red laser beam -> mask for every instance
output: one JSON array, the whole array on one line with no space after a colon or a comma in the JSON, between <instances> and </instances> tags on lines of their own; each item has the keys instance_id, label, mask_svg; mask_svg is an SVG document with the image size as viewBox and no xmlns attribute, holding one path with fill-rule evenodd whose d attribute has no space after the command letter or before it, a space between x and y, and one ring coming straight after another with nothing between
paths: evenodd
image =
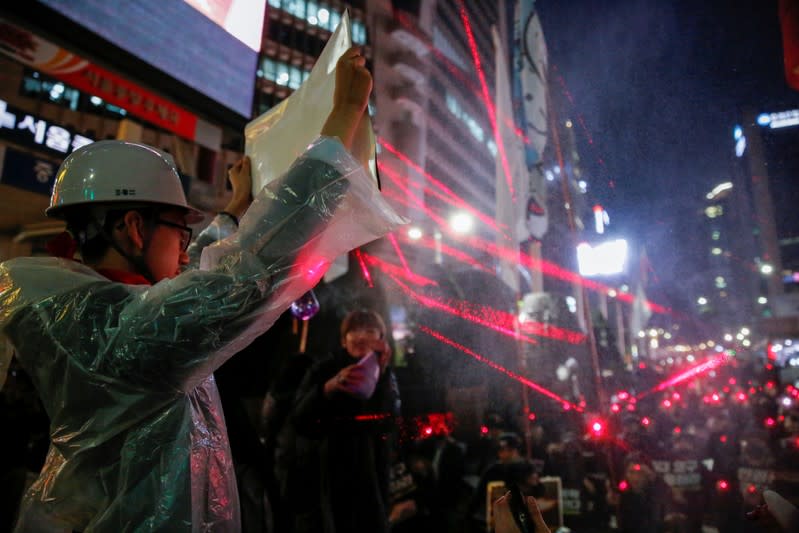
<instances>
[{"instance_id":1,"label":"red laser beam","mask_svg":"<svg viewBox=\"0 0 799 533\"><path fill-rule=\"evenodd\" d=\"M425 177L427 181L439 189L440 192L430 187L425 187L425 191L447 203L457 208L462 209L468 212L495 231L500 231L499 227L494 219L478 210L473 207L448 187L427 172L407 156L381 137L377 140L386 150L394 155L416 172ZM390 169L384 164L378 162L378 168L383 172L391 173L397 181L400 179L396 172Z\"/></svg>"},{"instance_id":2,"label":"red laser beam","mask_svg":"<svg viewBox=\"0 0 799 533\"><path fill-rule=\"evenodd\" d=\"M509 370L488 358L477 353L465 346L447 337L441 333L425 326L420 325L418 329L439 341L457 349L478 361L502 373L520 383L551 399L555 400L565 409L573 409L578 412L582 412L582 408L578 405L574 404L527 378Z\"/></svg>"},{"instance_id":3,"label":"red laser beam","mask_svg":"<svg viewBox=\"0 0 799 533\"><path fill-rule=\"evenodd\" d=\"M431 309L435 309L489 328L508 336L533 344L538 344L537 340L528 335L534 335L572 344L579 344L585 341L585 335L582 333L530 320L518 324L514 314L489 307L484 305L466 301L453 299L443 300L439 298L419 294L390 275L395 283L412 299Z\"/></svg>"},{"instance_id":4,"label":"red laser beam","mask_svg":"<svg viewBox=\"0 0 799 533\"><path fill-rule=\"evenodd\" d=\"M433 250L440 249L442 253L455 259L460 262L478 270L488 273L494 273L494 270L479 263L475 258L464 252L429 237L425 236L418 239L412 239L405 234L401 233L401 238L405 243L416 246L421 246Z\"/></svg>"},{"instance_id":5,"label":"red laser beam","mask_svg":"<svg viewBox=\"0 0 799 533\"><path fill-rule=\"evenodd\" d=\"M398 279L398 277L387 271L386 273L408 297L429 308L445 312L449 314L488 328L515 339L521 340L530 344L537 345L538 341L528 336L518 333L513 326L509 327L505 324L493 322L483 317L475 315L466 308L451 305L432 297L419 294Z\"/></svg>"},{"instance_id":6,"label":"red laser beam","mask_svg":"<svg viewBox=\"0 0 799 533\"><path fill-rule=\"evenodd\" d=\"M452 231L447 221L430 208L404 185L397 173L384 164L378 162L378 168L408 196L400 197L386 190L383 194L407 206L414 205L438 225L442 232L455 239L473 248L504 260L516 263L520 261L523 266L540 271L545 275L571 283L583 284L589 289L606 295L612 291L616 292L616 298L631 305L636 297L632 293L621 292L601 283L583 277L554 263L522 253L518 257L512 248L499 246L494 242L485 240L473 235L460 235ZM654 312L664 314L673 314L671 309L648 300L644 303ZM475 213L475 209L470 207L468 211Z\"/></svg>"},{"instance_id":7,"label":"red laser beam","mask_svg":"<svg viewBox=\"0 0 799 533\"><path fill-rule=\"evenodd\" d=\"M388 234L388 238L392 245L403 267L406 271L409 276L413 276L414 274L411 270L401 249L394 233Z\"/></svg>"},{"instance_id":8,"label":"red laser beam","mask_svg":"<svg viewBox=\"0 0 799 533\"><path fill-rule=\"evenodd\" d=\"M369 287L370 288L375 288L372 280L371 275L365 263L362 252L358 249L355 249L355 255L359 262L363 276Z\"/></svg>"},{"instance_id":9,"label":"red laser beam","mask_svg":"<svg viewBox=\"0 0 799 533\"><path fill-rule=\"evenodd\" d=\"M458 0L459 6L460 16L463 23L473 61L480 83L483 98L489 117L489 122L492 128L500 157L506 182L513 201L517 201L516 194L502 137L497 122L494 107L490 97L476 42L472 30L470 21L463 0Z\"/></svg>"},{"instance_id":10,"label":"red laser beam","mask_svg":"<svg viewBox=\"0 0 799 533\"><path fill-rule=\"evenodd\" d=\"M694 378L704 373L714 369L728 362L730 358L726 355L722 354L692 367L669 378L649 390L640 394L635 398L640 399L650 394L662 391L667 388L677 385L683 382Z\"/></svg>"},{"instance_id":11,"label":"red laser beam","mask_svg":"<svg viewBox=\"0 0 799 533\"><path fill-rule=\"evenodd\" d=\"M384 272L394 279L398 278L402 278L417 285L424 286L437 286L438 284L435 280L416 274L409 270L393 264L370 254L362 253L363 260L370 265L376 267Z\"/></svg>"}]
</instances>

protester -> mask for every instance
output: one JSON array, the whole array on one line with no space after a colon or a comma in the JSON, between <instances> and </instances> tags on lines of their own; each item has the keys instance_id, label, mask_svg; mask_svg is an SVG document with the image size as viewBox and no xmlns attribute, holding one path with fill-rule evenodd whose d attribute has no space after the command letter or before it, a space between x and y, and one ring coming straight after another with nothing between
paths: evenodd
<instances>
[{"instance_id":1,"label":"protester","mask_svg":"<svg viewBox=\"0 0 799 533\"><path fill-rule=\"evenodd\" d=\"M390 439L399 411L399 395L394 375L389 365L390 349L385 337L386 327L381 317L371 309L349 312L341 324L341 349L313 366L306 376L297 394L296 405L292 420L300 434L318 439L321 470L321 498L324 521L316 531L343 533L358 531L383 532L388 530L389 497Z\"/></svg>"},{"instance_id":2,"label":"protester","mask_svg":"<svg viewBox=\"0 0 799 533\"><path fill-rule=\"evenodd\" d=\"M344 53L337 67L334 107L317 140L282 177L268 184L249 207L250 163L246 158L229 174L234 188L233 200L200 236L197 245L187 251L192 231L186 224L197 222L201 215L187 204L171 157L143 144L104 140L74 151L59 168L48 215L64 219L78 242L84 264L71 260L72 255L62 246L62 258L17 258L0 265L0 330L14 345L20 362L38 390L50 420L50 449L43 471L25 496L17 527L18 531L239 531L239 507L226 430L212 371L268 328L285 308L319 280L326 264L342 253L391 231L401 221L382 200L372 180L347 150L366 108L372 81L357 47ZM195 268L202 247L219 237L222 241L201 251L202 270Z\"/></svg>"}]
</instances>

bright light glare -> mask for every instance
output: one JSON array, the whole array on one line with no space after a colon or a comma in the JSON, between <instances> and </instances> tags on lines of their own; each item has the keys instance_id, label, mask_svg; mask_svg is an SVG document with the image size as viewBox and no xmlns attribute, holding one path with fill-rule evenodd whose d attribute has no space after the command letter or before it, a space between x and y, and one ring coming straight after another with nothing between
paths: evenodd
<instances>
[{"instance_id":1,"label":"bright light glare","mask_svg":"<svg viewBox=\"0 0 799 533\"><path fill-rule=\"evenodd\" d=\"M768 301L767 297L761 296L757 299L758 304L765 305Z\"/></svg>"},{"instance_id":2,"label":"bright light glare","mask_svg":"<svg viewBox=\"0 0 799 533\"><path fill-rule=\"evenodd\" d=\"M765 263L760 266L760 272L765 275L769 275L774 272L773 271L773 266L769 264Z\"/></svg>"},{"instance_id":3,"label":"bright light glare","mask_svg":"<svg viewBox=\"0 0 799 533\"><path fill-rule=\"evenodd\" d=\"M472 229L474 224L474 220L469 214L465 213L456 213L451 217L449 222L451 229L455 232L460 234L464 234L469 233Z\"/></svg>"},{"instance_id":4,"label":"bright light glare","mask_svg":"<svg viewBox=\"0 0 799 533\"><path fill-rule=\"evenodd\" d=\"M605 242L594 247L587 243L582 243L577 246L577 252L579 269L579 273L584 276L610 275L622 273L625 268L628 246L626 240L622 239Z\"/></svg>"},{"instance_id":5,"label":"bright light glare","mask_svg":"<svg viewBox=\"0 0 799 533\"><path fill-rule=\"evenodd\" d=\"M421 238L423 235L423 233L421 229L417 227L411 227L410 229L409 227L407 234L409 238L413 240L417 240Z\"/></svg>"},{"instance_id":6,"label":"bright light glare","mask_svg":"<svg viewBox=\"0 0 799 533\"><path fill-rule=\"evenodd\" d=\"M725 182L720 184L719 184L713 188L711 192L706 195L707 200L712 200L721 193L725 191L733 189L733 184L730 182Z\"/></svg>"},{"instance_id":7,"label":"bright light glare","mask_svg":"<svg viewBox=\"0 0 799 533\"><path fill-rule=\"evenodd\" d=\"M697 300L697 304L700 305L705 305L709 302L708 301L705 297L699 297Z\"/></svg>"}]
</instances>

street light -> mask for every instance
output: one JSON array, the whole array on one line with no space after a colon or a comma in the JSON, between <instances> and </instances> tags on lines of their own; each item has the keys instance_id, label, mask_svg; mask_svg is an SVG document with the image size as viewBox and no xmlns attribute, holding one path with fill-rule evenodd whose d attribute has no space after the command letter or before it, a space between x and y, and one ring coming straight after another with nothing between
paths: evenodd
<instances>
[{"instance_id":1,"label":"street light","mask_svg":"<svg viewBox=\"0 0 799 533\"><path fill-rule=\"evenodd\" d=\"M760 270L761 274L765 275L769 275L772 274L774 269L773 266L767 263L764 263L760 265Z\"/></svg>"},{"instance_id":2,"label":"street light","mask_svg":"<svg viewBox=\"0 0 799 533\"><path fill-rule=\"evenodd\" d=\"M451 229L458 234L464 234L468 233L472 230L474 223L473 219L468 213L460 212L450 216L449 222Z\"/></svg>"},{"instance_id":3,"label":"street light","mask_svg":"<svg viewBox=\"0 0 799 533\"><path fill-rule=\"evenodd\" d=\"M705 305L709 302L708 301L705 297L699 297L697 300L697 304L700 305Z\"/></svg>"},{"instance_id":4,"label":"street light","mask_svg":"<svg viewBox=\"0 0 799 533\"><path fill-rule=\"evenodd\" d=\"M414 226L409 228L407 234L409 238L413 240L417 240L421 238L423 236L423 232L422 231L419 227Z\"/></svg>"}]
</instances>

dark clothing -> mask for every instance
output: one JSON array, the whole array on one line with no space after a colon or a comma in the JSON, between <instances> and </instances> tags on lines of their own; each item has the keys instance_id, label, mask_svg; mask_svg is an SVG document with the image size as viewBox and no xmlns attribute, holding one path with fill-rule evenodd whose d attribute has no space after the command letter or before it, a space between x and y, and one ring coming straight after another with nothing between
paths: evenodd
<instances>
[{"instance_id":1,"label":"dark clothing","mask_svg":"<svg viewBox=\"0 0 799 533\"><path fill-rule=\"evenodd\" d=\"M619 525L621 533L658 533L664 531L666 513L670 503L670 488L658 477L654 482L641 492L630 490L623 492L620 497L619 512Z\"/></svg>"},{"instance_id":2,"label":"dark clothing","mask_svg":"<svg viewBox=\"0 0 799 533\"><path fill-rule=\"evenodd\" d=\"M324 384L342 369L357 362L346 352L342 350L319 362L311 368L300 387L292 420L299 434L319 440L319 451L323 524L318 530L328 533L369 532L379 533L388 531L389 441L389 435L399 413L399 396L394 375L390 369L386 369L380 377L373 395L368 400L360 400L345 394L336 394L329 398L324 395Z\"/></svg>"},{"instance_id":3,"label":"dark clothing","mask_svg":"<svg viewBox=\"0 0 799 533\"><path fill-rule=\"evenodd\" d=\"M298 435L294 426L289 420L294 408L296 393L305 375L314 362L314 358L303 352L289 357L285 362L265 399L262 414L262 438L268 453L271 475L268 479L267 486L271 502L277 503L274 507L275 531L282 533L304 533L318 530L314 524L319 521L321 505L320 500L318 442Z\"/></svg>"}]
</instances>

